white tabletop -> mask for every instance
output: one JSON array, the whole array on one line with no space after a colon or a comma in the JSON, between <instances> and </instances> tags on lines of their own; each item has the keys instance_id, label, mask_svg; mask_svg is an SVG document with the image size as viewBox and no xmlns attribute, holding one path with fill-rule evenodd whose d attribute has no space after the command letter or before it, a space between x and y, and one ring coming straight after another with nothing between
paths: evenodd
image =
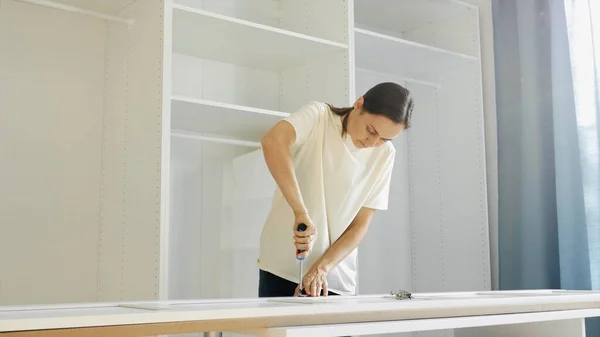
<instances>
[{"instance_id":1,"label":"white tabletop","mask_svg":"<svg viewBox=\"0 0 600 337\"><path fill-rule=\"evenodd\" d=\"M501 292L497 291L490 292L432 293L413 294L413 299L399 300L389 295L335 296L316 298L269 298L197 300L99 303L79 303L59 305L17 306L0 306L0 332L64 328L112 326L117 325L219 320L260 319L265 325L269 325L269 319L279 318L278 324L287 324L302 325L304 319L319 317L321 324L347 322L349 316L354 321L367 321L379 317L388 320L398 320L420 318L437 318L474 315L562 310L593 309L600 309L600 292L582 291L533 290L529 291ZM288 323L284 320L289 317Z\"/></svg>"}]
</instances>

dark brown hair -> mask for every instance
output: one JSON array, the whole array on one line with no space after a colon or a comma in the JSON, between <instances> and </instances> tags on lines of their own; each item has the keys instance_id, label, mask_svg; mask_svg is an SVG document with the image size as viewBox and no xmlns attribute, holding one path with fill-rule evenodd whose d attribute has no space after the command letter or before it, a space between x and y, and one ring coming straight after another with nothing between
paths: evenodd
<instances>
[{"instance_id":1,"label":"dark brown hair","mask_svg":"<svg viewBox=\"0 0 600 337\"><path fill-rule=\"evenodd\" d=\"M367 91L363 96L364 100L362 112L385 116L394 122L399 124L403 124L407 130L410 126L410 122L414 104L410 91L397 83L389 82L384 82L376 85ZM343 117L342 124L343 132L341 133L345 134L347 130L347 121L349 114L353 109L353 107L338 108L328 104L331 110L336 114Z\"/></svg>"}]
</instances>

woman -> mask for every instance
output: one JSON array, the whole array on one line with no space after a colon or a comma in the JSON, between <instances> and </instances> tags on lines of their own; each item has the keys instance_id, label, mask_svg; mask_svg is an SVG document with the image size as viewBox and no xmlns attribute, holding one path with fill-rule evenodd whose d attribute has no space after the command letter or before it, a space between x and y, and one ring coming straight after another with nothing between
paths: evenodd
<instances>
[{"instance_id":1,"label":"woman","mask_svg":"<svg viewBox=\"0 0 600 337\"><path fill-rule=\"evenodd\" d=\"M391 141L410 125L413 102L409 91L396 83L380 83L358 98L352 108L336 108L324 103L314 102L308 104L276 124L266 134L261 142L266 163L278 187L260 238L259 269L259 297L276 297L298 295L301 288L309 296L346 295L355 293L357 269L357 247L366 233L375 210L387 210L389 188L395 153ZM304 274L300 288L298 258L304 258ZM300 223L307 224L307 229L303 232L296 230Z\"/></svg>"}]
</instances>

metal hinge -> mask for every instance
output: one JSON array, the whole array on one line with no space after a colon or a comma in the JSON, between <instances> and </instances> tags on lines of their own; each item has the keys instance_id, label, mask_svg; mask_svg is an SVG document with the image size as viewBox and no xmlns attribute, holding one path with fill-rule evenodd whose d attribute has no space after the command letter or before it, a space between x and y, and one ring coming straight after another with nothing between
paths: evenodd
<instances>
[{"instance_id":1,"label":"metal hinge","mask_svg":"<svg viewBox=\"0 0 600 337\"><path fill-rule=\"evenodd\" d=\"M389 293L397 299L400 300L408 299L412 299L412 294L409 292L405 290L401 290L397 292L392 291Z\"/></svg>"}]
</instances>

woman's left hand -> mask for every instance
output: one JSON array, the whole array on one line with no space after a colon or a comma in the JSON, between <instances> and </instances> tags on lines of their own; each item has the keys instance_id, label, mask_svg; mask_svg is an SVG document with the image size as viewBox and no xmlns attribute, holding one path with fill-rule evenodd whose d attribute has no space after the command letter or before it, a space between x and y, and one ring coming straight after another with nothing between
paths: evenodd
<instances>
[{"instance_id":1,"label":"woman's left hand","mask_svg":"<svg viewBox=\"0 0 600 337\"><path fill-rule=\"evenodd\" d=\"M308 296L315 297L321 296L321 291L323 292L322 296L328 296L327 274L325 271L319 268L316 265L310 268L303 278L302 282L303 288ZM300 287L298 286L295 292L295 296L299 296Z\"/></svg>"}]
</instances>

